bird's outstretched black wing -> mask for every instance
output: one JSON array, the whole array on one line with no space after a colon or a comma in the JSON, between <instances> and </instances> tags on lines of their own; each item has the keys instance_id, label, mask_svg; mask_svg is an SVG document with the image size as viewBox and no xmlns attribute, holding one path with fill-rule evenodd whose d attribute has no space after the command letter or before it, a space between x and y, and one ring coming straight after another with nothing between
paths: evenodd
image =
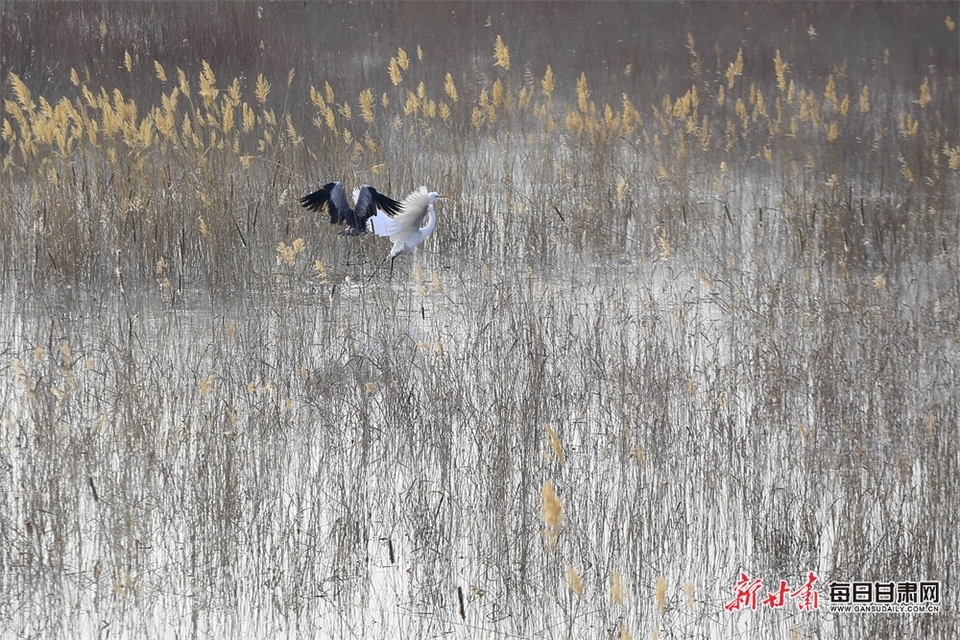
<instances>
[{"instance_id":1,"label":"bird's outstretched black wing","mask_svg":"<svg viewBox=\"0 0 960 640\"><path fill-rule=\"evenodd\" d=\"M386 212L390 216L392 217L399 213L401 207L401 203L390 198L378 192L370 186L368 188L374 201L378 208Z\"/></svg>"},{"instance_id":2,"label":"bird's outstretched black wing","mask_svg":"<svg viewBox=\"0 0 960 640\"><path fill-rule=\"evenodd\" d=\"M330 218L331 224L337 224L346 221L350 224L354 217L354 213L347 202L345 190L341 182L332 182L325 185L318 190L299 199L301 205L311 211L320 211L326 204Z\"/></svg>"},{"instance_id":3,"label":"bird's outstretched black wing","mask_svg":"<svg viewBox=\"0 0 960 640\"><path fill-rule=\"evenodd\" d=\"M399 211L400 203L380 193L368 185L364 185L355 192L356 204L352 218L348 220L348 228L341 232L342 235L364 235L367 231L367 221L378 214L378 210L382 210L392 217Z\"/></svg>"},{"instance_id":4,"label":"bird's outstretched black wing","mask_svg":"<svg viewBox=\"0 0 960 640\"><path fill-rule=\"evenodd\" d=\"M318 190L299 199L301 205L311 211L321 211L325 206L330 216L331 224L346 223L347 227L339 233L343 235L362 235L366 233L368 219L375 216L380 209L392 217L400 211L400 203L378 192L372 187L365 185L355 192L356 206L352 209L347 201L346 190L341 182L332 182L325 185Z\"/></svg>"},{"instance_id":5,"label":"bird's outstretched black wing","mask_svg":"<svg viewBox=\"0 0 960 640\"><path fill-rule=\"evenodd\" d=\"M355 212L359 222L364 225L369 218L375 216L379 209L385 211L391 218L399 212L400 203L380 193L368 185L364 185L360 188L357 198Z\"/></svg>"}]
</instances>

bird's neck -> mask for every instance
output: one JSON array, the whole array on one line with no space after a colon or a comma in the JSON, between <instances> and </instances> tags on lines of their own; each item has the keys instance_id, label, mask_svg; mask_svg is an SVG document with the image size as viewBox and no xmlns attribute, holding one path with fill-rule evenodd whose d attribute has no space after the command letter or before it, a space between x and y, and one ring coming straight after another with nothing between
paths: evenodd
<instances>
[{"instance_id":1,"label":"bird's neck","mask_svg":"<svg viewBox=\"0 0 960 640\"><path fill-rule=\"evenodd\" d=\"M423 228L422 233L424 238L430 235L433 231L436 225L436 220L437 220L433 205L429 203L427 211L428 217L426 226Z\"/></svg>"}]
</instances>

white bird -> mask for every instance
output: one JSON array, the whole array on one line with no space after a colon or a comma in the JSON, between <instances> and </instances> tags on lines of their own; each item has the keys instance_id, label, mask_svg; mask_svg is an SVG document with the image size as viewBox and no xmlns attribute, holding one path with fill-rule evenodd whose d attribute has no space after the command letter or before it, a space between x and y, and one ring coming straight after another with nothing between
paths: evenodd
<instances>
[{"instance_id":1,"label":"white bird","mask_svg":"<svg viewBox=\"0 0 960 640\"><path fill-rule=\"evenodd\" d=\"M299 199L301 205L311 211L319 211L325 207L330 216L331 224L347 223L347 227L339 235L362 235L367 232L368 220L379 213L388 218L399 211L400 203L380 193L368 185L364 185L359 189L353 191L355 207L351 208L348 203L344 186L341 182L332 182L325 185L318 190Z\"/></svg>"},{"instance_id":2,"label":"white bird","mask_svg":"<svg viewBox=\"0 0 960 640\"><path fill-rule=\"evenodd\" d=\"M434 192L428 192L424 185L409 194L400 204L398 212L392 218L387 212L381 211L371 218L368 224L378 236L388 236L394 244L387 258L391 259L391 275L393 270L393 262L397 256L412 253L418 245L431 235L438 220L433 206L437 199L451 197Z\"/></svg>"}]
</instances>

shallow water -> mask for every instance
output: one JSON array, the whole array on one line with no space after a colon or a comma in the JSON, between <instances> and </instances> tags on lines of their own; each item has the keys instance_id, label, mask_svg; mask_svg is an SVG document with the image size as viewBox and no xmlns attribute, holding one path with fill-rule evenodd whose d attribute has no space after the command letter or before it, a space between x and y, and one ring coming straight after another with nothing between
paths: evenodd
<instances>
[{"instance_id":1,"label":"shallow water","mask_svg":"<svg viewBox=\"0 0 960 640\"><path fill-rule=\"evenodd\" d=\"M934 630L949 616L846 617L773 610L726 613L738 572L794 583L813 570L822 581L879 577L943 580L956 539L955 493L949 490L955 404L938 401L925 390L953 388L956 353L902 352L895 342L874 341L903 355L880 367L861 352L870 312L837 320L848 329L830 334L830 320L813 317L830 299L792 297L799 312L776 318L755 305L767 292L726 290L658 265L574 266L561 278L525 272L467 279L432 270L436 256L425 250L394 274L327 295L271 291L219 301L187 296L176 309L152 294L58 305L52 297L16 304L6 296L2 438L6 535L4 590L17 596L4 612L7 628L18 635L323 635L377 637L432 634L553 636L668 633L717 637L816 632L852 638L865 628ZM547 547L540 492L547 480L556 486L564 515L556 549ZM937 339L938 326L909 324L923 313L926 296L918 293L920 307L893 321ZM890 407L883 386L912 380ZM824 376L844 379L831 400L819 386ZM544 427L549 424L562 442L562 465ZM582 579L582 596L570 588L568 566ZM612 600L612 575L619 575L625 596Z\"/></svg>"},{"instance_id":2,"label":"shallow water","mask_svg":"<svg viewBox=\"0 0 960 640\"><path fill-rule=\"evenodd\" d=\"M289 3L201 6L172 3L117 9L81 4L1 10L11 68L52 105L64 94L85 105L68 73L78 60L107 61L77 70L80 84L119 90L145 114L171 93L180 67L196 91L200 59L216 70L221 101L194 119L211 141L230 128L214 117L234 76L259 120L231 146L155 145L145 154L128 138L79 143L71 156L49 142L32 166L20 143L0 174L0 400L0 637L808 637L954 637L957 602L960 282L956 265L956 173L947 167L956 143L956 47L945 4L565 3L336 3L321 10ZM438 231L390 274L378 238L340 238L295 203L317 178L381 184L394 195L423 183L458 196L438 205ZM831 613L826 609L830 581L942 581L942 613ZM798 590L813 571L821 607L728 611L740 573L762 580L761 599L783 581ZM340 125L371 133L380 149L351 152L316 116L308 88L331 81ZM820 106L821 123L786 127L802 111L774 81L774 52L782 51L796 86ZM600 114L629 94L647 124L605 139ZM692 88L700 89L699 119L663 123L654 113ZM450 122L404 113L403 99L421 93L452 105ZM828 76L852 96L836 146L824 143L841 108L824 96ZM495 79L508 98L477 128L470 113ZM754 103L750 83L767 92L769 117L735 117L735 98ZM386 68L402 46L412 59L403 84L394 87ZM372 123L356 114L358 93L370 87L380 99ZM594 111L600 132L576 133L563 116ZM493 65L493 41L500 34L512 49L513 71ZM320 36L345 24L370 36L339 41ZM266 125L267 112L289 114L294 136ZM748 62L735 83L724 74L742 47ZM261 71L274 83L264 105L252 88ZM932 101L921 106L918 74L931 77ZM300 239L305 249L288 264L279 251ZM590 108L577 97L580 73L589 78ZM557 75L552 97L541 90L547 64ZM447 71L461 91L458 108L444 87ZM157 79L153 60L165 64L170 80ZM920 123L911 135L902 108ZM533 109L515 108L526 90ZM857 97L869 85L869 112Z\"/></svg>"}]
</instances>

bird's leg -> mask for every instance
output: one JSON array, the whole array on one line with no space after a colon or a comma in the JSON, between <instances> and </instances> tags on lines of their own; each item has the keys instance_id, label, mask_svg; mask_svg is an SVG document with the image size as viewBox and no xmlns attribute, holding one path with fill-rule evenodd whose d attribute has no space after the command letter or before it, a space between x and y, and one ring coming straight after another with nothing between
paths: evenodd
<instances>
[{"instance_id":1,"label":"bird's leg","mask_svg":"<svg viewBox=\"0 0 960 640\"><path fill-rule=\"evenodd\" d=\"M394 266L394 262L396 258L396 255L395 255L391 257L390 268L390 276L392 279L393 270Z\"/></svg>"}]
</instances>

